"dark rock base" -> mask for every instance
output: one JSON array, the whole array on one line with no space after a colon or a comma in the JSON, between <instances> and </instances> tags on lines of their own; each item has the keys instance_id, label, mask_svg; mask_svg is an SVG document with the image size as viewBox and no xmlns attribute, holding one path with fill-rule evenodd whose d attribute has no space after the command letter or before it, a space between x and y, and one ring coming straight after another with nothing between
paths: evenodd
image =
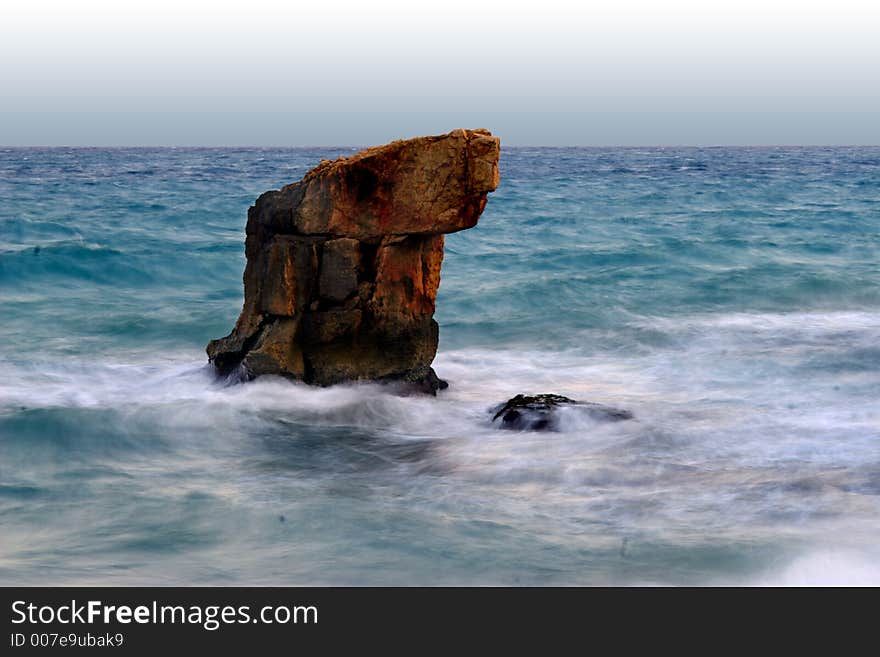
<instances>
[{"instance_id":1,"label":"dark rock base","mask_svg":"<svg viewBox=\"0 0 880 657\"><path fill-rule=\"evenodd\" d=\"M559 431L559 408L569 406L581 410L592 419L602 421L619 421L633 419L633 414L629 411L591 402L578 401L556 394L541 394L528 396L521 394L491 409L493 424L500 420L499 426L503 429L527 431Z\"/></svg>"}]
</instances>

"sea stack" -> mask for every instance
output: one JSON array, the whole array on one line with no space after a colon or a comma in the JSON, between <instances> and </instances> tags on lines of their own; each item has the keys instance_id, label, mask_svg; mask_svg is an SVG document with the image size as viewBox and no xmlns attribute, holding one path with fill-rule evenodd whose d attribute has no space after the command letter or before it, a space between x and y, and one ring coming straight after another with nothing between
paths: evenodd
<instances>
[{"instance_id":1,"label":"sea stack","mask_svg":"<svg viewBox=\"0 0 880 657\"><path fill-rule=\"evenodd\" d=\"M246 379L265 374L280 375L320 386L356 380L407 382L431 394L446 386L430 368L438 345L438 326L433 317L443 255L444 234L474 227L499 179L500 140L485 129L458 130L442 135L396 141L331 161L323 161L300 181L261 195L248 211L243 310L231 334L207 344L208 360L223 374L236 373Z\"/></svg>"}]
</instances>

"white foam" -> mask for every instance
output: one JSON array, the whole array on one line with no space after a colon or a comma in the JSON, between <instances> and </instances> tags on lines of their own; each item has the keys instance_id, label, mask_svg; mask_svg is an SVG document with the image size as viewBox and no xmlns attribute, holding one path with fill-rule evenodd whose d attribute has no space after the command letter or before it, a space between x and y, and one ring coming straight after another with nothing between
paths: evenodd
<instances>
[{"instance_id":1,"label":"white foam","mask_svg":"<svg viewBox=\"0 0 880 657\"><path fill-rule=\"evenodd\" d=\"M835 345L868 344L880 338L880 316L866 313L737 316L664 320L660 329L689 339L631 354L474 348L440 351L433 366L451 386L437 397L400 397L379 386L366 384L316 388L269 376L243 385L224 385L215 379L198 352L185 352L150 362L58 362L3 364L5 376L0 383L0 413L22 408L105 408L144 417L150 426L162 425L164 436L200 442L201 452L224 449L233 434L247 444L252 428L283 422L321 427L351 427L392 442L429 439L433 447L426 459L442 461L444 477L414 482L421 503L455 493L483 517L516 524L523 516L563 542L586 533L585 526L602 526L609 536L645 536L654 541L685 544L705 539L774 542L781 535L817 540L830 531L851 533L877 519L877 496L873 492L880 427L880 404L868 392L880 382L880 373L868 372L834 389L843 376L815 372L807 376L788 362L794 355ZM581 414L566 414L560 433L501 431L491 425L488 409L516 394L550 392L629 409L637 419L603 424ZM813 556L769 577L768 582L820 581L822 572L833 572L828 581L872 580L876 572L855 558ZM865 544L880 538L873 530L859 535ZM401 486L409 487L406 468L401 466Z\"/></svg>"},{"instance_id":2,"label":"white foam","mask_svg":"<svg viewBox=\"0 0 880 657\"><path fill-rule=\"evenodd\" d=\"M863 553L845 550L822 550L807 554L796 559L780 572L764 575L749 584L757 586L791 586L795 587L808 586L850 586L855 587L880 586L880 558L871 558Z\"/></svg>"}]
</instances>

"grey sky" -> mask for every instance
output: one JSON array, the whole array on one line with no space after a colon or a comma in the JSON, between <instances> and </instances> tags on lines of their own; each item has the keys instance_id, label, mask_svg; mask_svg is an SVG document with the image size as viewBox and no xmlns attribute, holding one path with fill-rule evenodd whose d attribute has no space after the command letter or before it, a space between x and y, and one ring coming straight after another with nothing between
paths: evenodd
<instances>
[{"instance_id":1,"label":"grey sky","mask_svg":"<svg viewBox=\"0 0 880 657\"><path fill-rule=\"evenodd\" d=\"M785 2L778 0L703 3L680 0L664 3L636 0L500 2L450 0L413 7L390 0L367 3L337 0L330 15L311 4L270 0L196 2L192 1L4 0L0 13L0 145L360 145L463 127L489 127L509 145L777 144L880 144L880 12L870 2Z\"/></svg>"}]
</instances>

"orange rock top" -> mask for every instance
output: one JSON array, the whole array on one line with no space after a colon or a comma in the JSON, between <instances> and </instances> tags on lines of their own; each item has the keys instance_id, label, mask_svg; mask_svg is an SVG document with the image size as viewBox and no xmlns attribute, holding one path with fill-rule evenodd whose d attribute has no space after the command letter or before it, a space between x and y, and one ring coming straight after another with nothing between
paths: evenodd
<instances>
[{"instance_id":1,"label":"orange rock top","mask_svg":"<svg viewBox=\"0 0 880 657\"><path fill-rule=\"evenodd\" d=\"M369 148L354 155L324 162L307 173L301 181L261 195L251 214L255 223L287 234L340 236L369 241L388 235L436 234L453 232L474 226L485 205L487 193L493 191L499 183L500 140L484 129L466 130L459 129L444 135L394 141L386 145Z\"/></svg>"}]
</instances>

